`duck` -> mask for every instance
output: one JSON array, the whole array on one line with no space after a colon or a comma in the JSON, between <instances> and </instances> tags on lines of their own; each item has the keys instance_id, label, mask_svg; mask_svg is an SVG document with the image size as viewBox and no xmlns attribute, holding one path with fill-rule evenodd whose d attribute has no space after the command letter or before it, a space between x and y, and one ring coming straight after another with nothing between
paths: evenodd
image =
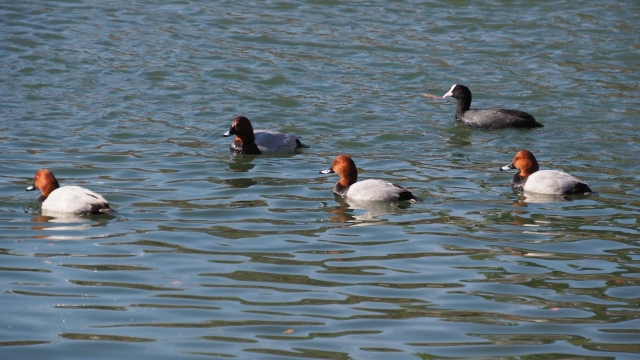
<instances>
[{"instance_id":1,"label":"duck","mask_svg":"<svg viewBox=\"0 0 640 360\"><path fill-rule=\"evenodd\" d=\"M457 99L456 120L464 124L475 128L484 129L523 128L530 128L543 127L543 125L537 122L531 114L522 111L516 110L494 108L483 110L470 109L472 98L471 92L467 86L458 84L454 84L448 92L442 96L443 99L450 97Z\"/></svg>"},{"instance_id":2,"label":"duck","mask_svg":"<svg viewBox=\"0 0 640 360\"><path fill-rule=\"evenodd\" d=\"M358 172L355 164L351 157L341 154L335 158L331 167L325 170L320 171L320 174L336 173L341 177L333 188L333 193L347 199L358 201L401 201L416 202L420 200L413 195L412 191L403 187L381 179L369 179L357 182Z\"/></svg>"},{"instance_id":3,"label":"duck","mask_svg":"<svg viewBox=\"0 0 640 360\"><path fill-rule=\"evenodd\" d=\"M539 170L539 165L533 153L524 149L518 152L515 156L512 163L500 168L501 171L516 169L520 171L511 179L511 187L526 192L551 195L560 195L583 194L588 195L593 193L588 184L581 180L564 172L556 170Z\"/></svg>"},{"instance_id":4,"label":"duck","mask_svg":"<svg viewBox=\"0 0 640 360\"><path fill-rule=\"evenodd\" d=\"M115 210L111 209L109 203L103 196L84 188L77 186L68 186L60 187L59 183L51 171L43 168L37 171L32 185L26 188L27 191L40 190L41 194L38 201L43 211L62 213L93 214L115 213Z\"/></svg>"},{"instance_id":5,"label":"duck","mask_svg":"<svg viewBox=\"0 0 640 360\"><path fill-rule=\"evenodd\" d=\"M229 130L221 136L226 137L233 135L237 136L230 146L230 150L236 153L251 154L256 155L283 152L287 152L292 153L301 148L308 148L309 146L304 144L300 141L298 136L281 132L266 130L258 130L254 131L250 120L244 116L238 116L233 121Z\"/></svg>"}]
</instances>

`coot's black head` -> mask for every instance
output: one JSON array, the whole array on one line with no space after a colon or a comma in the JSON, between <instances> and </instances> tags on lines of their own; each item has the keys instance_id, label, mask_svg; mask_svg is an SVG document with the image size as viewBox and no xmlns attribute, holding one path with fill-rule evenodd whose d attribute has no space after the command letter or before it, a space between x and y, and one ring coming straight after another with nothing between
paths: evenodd
<instances>
[{"instance_id":1,"label":"coot's black head","mask_svg":"<svg viewBox=\"0 0 640 360\"><path fill-rule=\"evenodd\" d=\"M452 97L458 100L457 103L456 116L461 117L463 113L469 110L470 108L472 97L471 92L468 87L464 86L465 85L454 84L451 88L449 92L443 95L443 99L448 97Z\"/></svg>"},{"instance_id":2,"label":"coot's black head","mask_svg":"<svg viewBox=\"0 0 640 360\"><path fill-rule=\"evenodd\" d=\"M470 105L472 97L471 92L468 87L464 86L465 85L454 84L449 91L444 96L443 94L443 99L448 97L452 97L456 99L461 99L466 100Z\"/></svg>"}]
</instances>

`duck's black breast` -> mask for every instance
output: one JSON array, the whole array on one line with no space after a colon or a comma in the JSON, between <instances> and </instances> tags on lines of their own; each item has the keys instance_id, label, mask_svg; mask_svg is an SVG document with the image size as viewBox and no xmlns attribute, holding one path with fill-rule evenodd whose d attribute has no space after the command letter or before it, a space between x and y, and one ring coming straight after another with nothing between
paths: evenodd
<instances>
[{"instance_id":1,"label":"duck's black breast","mask_svg":"<svg viewBox=\"0 0 640 360\"><path fill-rule=\"evenodd\" d=\"M240 141L233 141L230 146L230 149L232 152L239 153L257 155L261 154L261 151L260 151L255 143L243 143Z\"/></svg>"},{"instance_id":2,"label":"duck's black breast","mask_svg":"<svg viewBox=\"0 0 640 360\"><path fill-rule=\"evenodd\" d=\"M342 197L342 198L346 198L346 195L348 191L350 186L343 186L338 182L334 185L333 192L333 193Z\"/></svg>"},{"instance_id":3,"label":"duck's black breast","mask_svg":"<svg viewBox=\"0 0 640 360\"><path fill-rule=\"evenodd\" d=\"M515 174L511 181L511 187L519 190L523 190L523 188L527 180L527 177L525 177L521 176L518 172L518 174Z\"/></svg>"},{"instance_id":4,"label":"duck's black breast","mask_svg":"<svg viewBox=\"0 0 640 360\"><path fill-rule=\"evenodd\" d=\"M517 128L529 128L542 127L543 125L537 122L532 115L522 111L507 109L491 109L481 110L471 109L456 115L456 120L464 124L477 128L486 129Z\"/></svg>"}]
</instances>

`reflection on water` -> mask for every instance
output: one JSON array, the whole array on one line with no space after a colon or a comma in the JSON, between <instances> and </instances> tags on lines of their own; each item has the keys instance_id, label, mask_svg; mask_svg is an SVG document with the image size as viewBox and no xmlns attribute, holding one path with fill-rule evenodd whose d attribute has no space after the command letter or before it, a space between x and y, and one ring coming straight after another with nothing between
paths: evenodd
<instances>
[{"instance_id":1,"label":"reflection on water","mask_svg":"<svg viewBox=\"0 0 640 360\"><path fill-rule=\"evenodd\" d=\"M224 181L228 184L233 188L248 188L254 185L258 184L258 182L251 178L236 178L232 179L229 179Z\"/></svg>"},{"instance_id":2,"label":"reflection on water","mask_svg":"<svg viewBox=\"0 0 640 360\"><path fill-rule=\"evenodd\" d=\"M256 155L234 154L231 161L227 162L228 170L232 172L248 172L255 167L254 162Z\"/></svg>"},{"instance_id":3,"label":"reflection on water","mask_svg":"<svg viewBox=\"0 0 640 360\"><path fill-rule=\"evenodd\" d=\"M59 212L45 210L41 210L41 215L36 216L32 217L31 221L47 223L86 223L90 221L86 216L80 214Z\"/></svg>"},{"instance_id":4,"label":"reflection on water","mask_svg":"<svg viewBox=\"0 0 640 360\"><path fill-rule=\"evenodd\" d=\"M32 230L60 231L89 229L91 226L91 220L72 214L54 213L49 212L45 214L43 211L43 215L32 217L31 220L35 222L57 224L54 226L32 226ZM56 225L58 224L66 224L64 225ZM41 237L43 235L35 235Z\"/></svg>"},{"instance_id":5,"label":"reflection on water","mask_svg":"<svg viewBox=\"0 0 640 360\"><path fill-rule=\"evenodd\" d=\"M351 199L346 199L336 196L336 200L339 204L337 208L329 211L329 220L335 222L348 222L358 226L373 225L386 220L382 219L377 218L384 215L401 214L412 203L406 202L401 203L387 202L360 201Z\"/></svg>"},{"instance_id":6,"label":"reflection on water","mask_svg":"<svg viewBox=\"0 0 640 360\"><path fill-rule=\"evenodd\" d=\"M36 233L33 238L38 239L61 240L85 240L93 238L99 238L104 236L97 234L93 231L86 231L95 227L102 227L107 225L108 221L115 219L117 215L86 215L70 213L63 213L45 210L41 210L41 215L31 216L31 221L38 223L43 223L43 225L31 226L31 229L35 231L46 231L65 232L69 231L69 235L59 234L40 234ZM85 231L83 234L73 234L77 231Z\"/></svg>"},{"instance_id":7,"label":"reflection on water","mask_svg":"<svg viewBox=\"0 0 640 360\"><path fill-rule=\"evenodd\" d=\"M528 192L518 193L518 202L513 204L515 206L526 206L526 203L543 203L564 202L568 202L576 200L586 199L596 195L564 195L542 194Z\"/></svg>"}]
</instances>

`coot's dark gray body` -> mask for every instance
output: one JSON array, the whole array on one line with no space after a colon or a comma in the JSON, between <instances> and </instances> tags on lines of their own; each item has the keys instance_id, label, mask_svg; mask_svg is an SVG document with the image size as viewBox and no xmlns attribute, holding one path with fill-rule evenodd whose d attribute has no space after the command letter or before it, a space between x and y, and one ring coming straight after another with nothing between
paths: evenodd
<instances>
[{"instance_id":1,"label":"coot's dark gray body","mask_svg":"<svg viewBox=\"0 0 640 360\"><path fill-rule=\"evenodd\" d=\"M517 110L495 108L483 110L470 109L472 97L471 92L466 86L455 84L448 93L446 93L442 98L452 97L457 99L456 120L464 124L475 128L486 129L517 128L529 128L542 127L543 125L537 122L533 116L525 112Z\"/></svg>"}]
</instances>

